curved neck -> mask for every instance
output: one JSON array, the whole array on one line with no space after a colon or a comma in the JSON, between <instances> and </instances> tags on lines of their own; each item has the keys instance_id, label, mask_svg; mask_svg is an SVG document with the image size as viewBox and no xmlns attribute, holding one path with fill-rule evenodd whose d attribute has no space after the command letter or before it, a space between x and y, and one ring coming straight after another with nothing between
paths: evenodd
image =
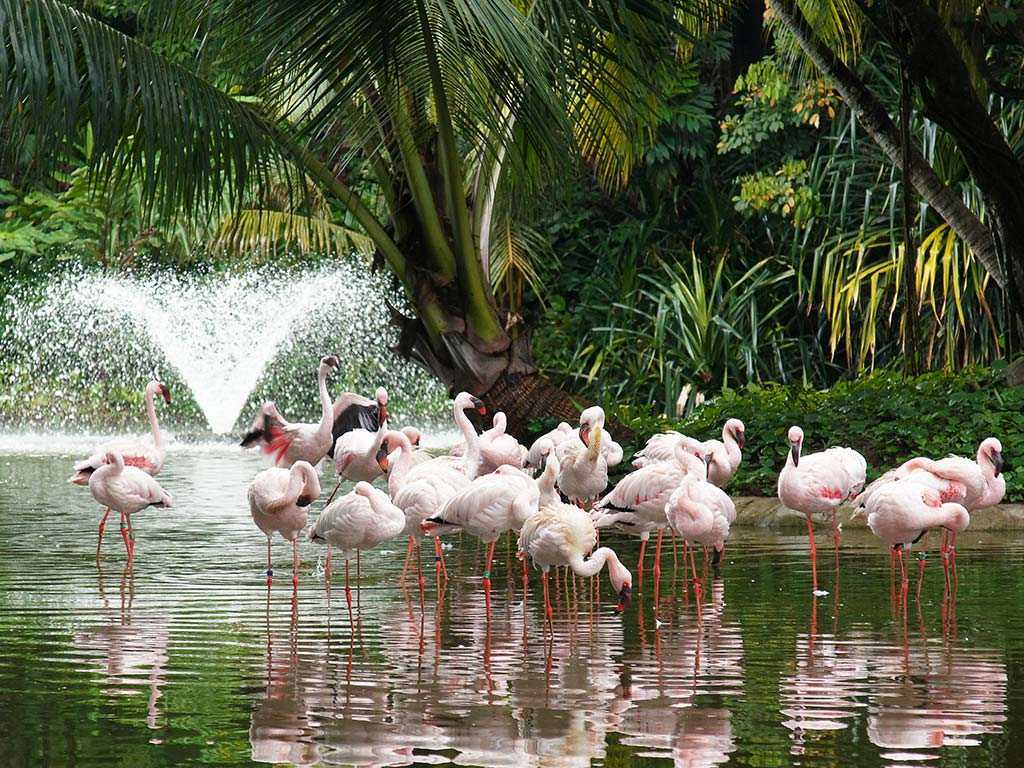
<instances>
[{"instance_id":1,"label":"curved neck","mask_svg":"<svg viewBox=\"0 0 1024 768\"><path fill-rule=\"evenodd\" d=\"M585 577L589 577L598 574L608 561L619 562L617 556L613 550L607 547L602 547L594 551L586 560L579 554L575 555L569 564L571 569L578 575Z\"/></svg>"},{"instance_id":2,"label":"curved neck","mask_svg":"<svg viewBox=\"0 0 1024 768\"><path fill-rule=\"evenodd\" d=\"M319 427L320 432L325 431L330 433L333 427L333 406L326 385L327 369L322 366L318 372L318 384L319 394L322 406L322 415Z\"/></svg>"},{"instance_id":3,"label":"curved neck","mask_svg":"<svg viewBox=\"0 0 1024 768\"><path fill-rule=\"evenodd\" d=\"M560 465L558 460L553 453L548 456L543 473L537 480L537 484L540 494L540 498L539 505L543 506L558 500L558 496L555 490L557 478L560 471Z\"/></svg>"},{"instance_id":4,"label":"curved neck","mask_svg":"<svg viewBox=\"0 0 1024 768\"><path fill-rule=\"evenodd\" d=\"M162 436L159 428L154 401L154 397L155 393L151 390L147 388L145 395L145 405L153 436L154 443L158 448L162 448L163 444Z\"/></svg>"},{"instance_id":5,"label":"curved neck","mask_svg":"<svg viewBox=\"0 0 1024 768\"><path fill-rule=\"evenodd\" d=\"M372 510L376 515L377 521L386 537L390 538L398 535L405 528L406 520L404 512L393 504L384 492L374 490L366 497Z\"/></svg>"},{"instance_id":6,"label":"curved neck","mask_svg":"<svg viewBox=\"0 0 1024 768\"><path fill-rule=\"evenodd\" d=\"M374 460L379 449L383 442L387 429L386 421L381 421L375 436L366 453L364 453L364 458Z\"/></svg>"},{"instance_id":7,"label":"curved neck","mask_svg":"<svg viewBox=\"0 0 1024 768\"><path fill-rule=\"evenodd\" d=\"M479 470L480 456L479 438L469 418L461 407L456 403L454 410L454 420L465 438L467 447L464 457L463 462L467 476L471 479L475 478Z\"/></svg>"},{"instance_id":8,"label":"curved neck","mask_svg":"<svg viewBox=\"0 0 1024 768\"><path fill-rule=\"evenodd\" d=\"M731 463L738 463L742 456L741 450L732 430L728 429L728 424L723 426L722 439L727 454Z\"/></svg>"},{"instance_id":9,"label":"curved neck","mask_svg":"<svg viewBox=\"0 0 1024 768\"><path fill-rule=\"evenodd\" d=\"M297 463L291 467L289 477L289 482L286 494L286 499L289 504L294 504L305 489L307 483L306 470L301 464Z\"/></svg>"},{"instance_id":10,"label":"curved neck","mask_svg":"<svg viewBox=\"0 0 1024 768\"><path fill-rule=\"evenodd\" d=\"M390 447L392 439L398 443L399 458L391 465L388 475L388 491L393 496L397 493L406 475L411 467L413 452L411 442L404 433L396 431L388 431L386 434L388 438Z\"/></svg>"}]
</instances>

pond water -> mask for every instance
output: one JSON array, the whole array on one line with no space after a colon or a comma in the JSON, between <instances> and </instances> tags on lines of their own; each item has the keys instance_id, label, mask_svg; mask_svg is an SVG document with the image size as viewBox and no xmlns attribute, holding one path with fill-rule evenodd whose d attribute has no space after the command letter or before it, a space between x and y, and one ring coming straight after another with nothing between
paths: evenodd
<instances>
[{"instance_id":1,"label":"pond water","mask_svg":"<svg viewBox=\"0 0 1024 768\"><path fill-rule=\"evenodd\" d=\"M292 592L289 550L276 542L277 581L268 592L264 574L265 541L250 520L244 494L261 460L225 445L177 445L160 479L177 500L175 509L137 515L137 563L127 572L115 522L108 528L101 568L93 561L98 510L86 490L67 484L73 447L44 438L0 440L0 764L7 766L459 765L470 766L1015 766L1024 752L1023 604L1021 590L1024 537L991 532L961 536L957 603L943 602L942 572L932 556L919 602L897 612L890 600L888 555L868 534L845 533L838 587L827 543L820 549L825 597L812 597L804 535L737 529L719 573L708 573L700 622L693 595L666 549L656 628L649 570L630 610L618 617L606 579L596 604L585 586L560 585L552 643L544 644L539 578L532 579L525 610L517 567L501 542L489 618L479 580L482 550L474 541L453 539L448 553L451 582L439 602L429 573L423 605L413 579L405 591L397 583L405 552L402 541L364 554L355 628L349 625L338 567L331 595L323 588L322 551L304 542L300 588ZM607 536L629 565L635 564L635 541Z\"/></svg>"}]
</instances>

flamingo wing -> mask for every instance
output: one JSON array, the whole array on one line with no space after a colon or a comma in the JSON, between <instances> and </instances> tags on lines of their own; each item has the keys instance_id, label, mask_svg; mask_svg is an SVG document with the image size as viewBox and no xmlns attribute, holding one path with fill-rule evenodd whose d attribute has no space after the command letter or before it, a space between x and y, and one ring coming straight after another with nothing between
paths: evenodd
<instances>
[{"instance_id":1,"label":"flamingo wing","mask_svg":"<svg viewBox=\"0 0 1024 768\"><path fill-rule=\"evenodd\" d=\"M332 446L327 455L333 457L335 444L341 435L356 429L363 429L369 432L376 432L379 427L379 411L377 403L373 400L354 393L344 393L336 399L333 405Z\"/></svg>"}]
</instances>

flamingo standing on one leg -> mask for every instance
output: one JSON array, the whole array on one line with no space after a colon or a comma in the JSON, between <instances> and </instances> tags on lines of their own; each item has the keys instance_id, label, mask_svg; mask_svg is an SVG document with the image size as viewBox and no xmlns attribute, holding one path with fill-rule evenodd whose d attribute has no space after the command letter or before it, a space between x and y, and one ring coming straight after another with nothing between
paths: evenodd
<instances>
[{"instance_id":1,"label":"flamingo standing on one leg","mask_svg":"<svg viewBox=\"0 0 1024 768\"><path fill-rule=\"evenodd\" d=\"M118 511L121 516L121 531L130 565L134 560L134 533L131 521L132 515L150 506L169 508L173 505L172 498L153 477L137 467L126 465L123 457L118 451L110 451L104 456L102 464L91 472L88 483L90 492L97 502L105 507Z\"/></svg>"},{"instance_id":2,"label":"flamingo standing on one leg","mask_svg":"<svg viewBox=\"0 0 1024 768\"><path fill-rule=\"evenodd\" d=\"M694 440L694 444L680 443L674 447L675 461L651 464L628 474L603 498L594 506L595 524L598 528L609 526L625 526L640 535L641 543L637 573L638 585L642 585L644 560L647 542L652 531L659 531L655 570L660 576L660 546L664 531L669 525L665 513L665 506L671 494L691 472L703 477L706 471L701 445Z\"/></svg>"},{"instance_id":3,"label":"flamingo standing on one leg","mask_svg":"<svg viewBox=\"0 0 1024 768\"><path fill-rule=\"evenodd\" d=\"M560 502L556 502L544 506L525 520L519 537L518 549L523 556L529 556L534 564L541 568L545 606L545 615L550 626L553 615L548 586L548 572L551 567L567 566L576 574L583 577L595 576L607 563L609 570L609 579L619 599L616 611L622 613L630 603L632 588L632 576L611 548L603 547L593 551L597 540L597 531L589 515L578 507Z\"/></svg>"},{"instance_id":4,"label":"flamingo standing on one leg","mask_svg":"<svg viewBox=\"0 0 1024 768\"><path fill-rule=\"evenodd\" d=\"M352 606L349 567L349 559L358 551L372 548L382 542L397 536L404 530L406 520L404 512L392 503L387 494L365 482L358 482L353 491L337 499L323 510L309 533L311 541L327 544L330 558L330 550L334 547L340 548L345 562L345 591L350 621L352 625ZM326 575L329 582L330 571Z\"/></svg>"},{"instance_id":5,"label":"flamingo standing on one leg","mask_svg":"<svg viewBox=\"0 0 1024 768\"><path fill-rule=\"evenodd\" d=\"M817 592L816 552L812 516L816 513L831 513L833 518L834 537L838 548L838 528L835 523L835 513L839 506L859 492L863 486L866 463L860 454L850 448L831 448L825 451L801 456L804 434L800 427L792 426L788 434L790 448L785 466L778 478L778 496L784 505L806 516L811 555L813 591Z\"/></svg>"},{"instance_id":6,"label":"flamingo standing on one leg","mask_svg":"<svg viewBox=\"0 0 1024 768\"><path fill-rule=\"evenodd\" d=\"M970 517L965 507L955 502L943 502L939 492L911 480L887 483L873 493L865 506L868 527L898 555L901 573L902 593L905 600L908 580L903 559L903 549L920 540L929 529L941 527L953 533L966 529L970 522Z\"/></svg>"},{"instance_id":7,"label":"flamingo standing on one leg","mask_svg":"<svg viewBox=\"0 0 1024 768\"><path fill-rule=\"evenodd\" d=\"M136 467L152 476L158 475L162 469L166 454L166 450L163 435L159 427L154 401L156 394L160 394L167 404L171 404L171 393L166 384L153 379L147 385L144 391L145 408L151 429L151 440L146 438L116 440L100 445L87 459L74 463L75 474L68 480L73 484L87 486L92 473L105 463L105 457L112 452L120 453L126 465ZM99 524L96 557L98 563L105 527L110 511L107 506Z\"/></svg>"},{"instance_id":8,"label":"flamingo standing on one leg","mask_svg":"<svg viewBox=\"0 0 1024 768\"><path fill-rule=\"evenodd\" d=\"M255 476L249 487L248 498L252 519L267 538L267 586L271 587L273 579L271 548L271 539L274 532L279 533L283 539L292 543L293 557L293 584L297 589L299 568L298 537L307 524L308 507L322 494L318 476L312 464L305 461L298 461L289 469L274 467L262 471Z\"/></svg>"},{"instance_id":9,"label":"flamingo standing on one leg","mask_svg":"<svg viewBox=\"0 0 1024 768\"><path fill-rule=\"evenodd\" d=\"M273 402L265 402L255 417L249 430L240 443L245 448L261 442L262 450L278 468L288 468L298 461L304 461L316 467L332 449L334 444L332 433L334 415L326 384L326 379L330 371L339 367L338 358L332 355L321 358L317 380L322 409L321 421L317 423L289 423L283 418Z\"/></svg>"}]
</instances>

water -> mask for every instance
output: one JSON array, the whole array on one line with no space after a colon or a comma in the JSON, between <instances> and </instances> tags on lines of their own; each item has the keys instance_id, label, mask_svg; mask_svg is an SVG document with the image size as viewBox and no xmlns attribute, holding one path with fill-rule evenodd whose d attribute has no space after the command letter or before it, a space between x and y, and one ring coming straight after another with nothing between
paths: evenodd
<instances>
[{"instance_id":1,"label":"water","mask_svg":"<svg viewBox=\"0 0 1024 768\"><path fill-rule=\"evenodd\" d=\"M296 270L267 266L229 274L185 275L168 272L144 275L68 272L49 281L41 291L26 288L7 299L0 318L0 378L5 393L0 399L0 425L48 427L89 424L103 428L122 415L120 426L129 427L141 413L138 394L150 377L163 377L179 400L171 414L171 427L224 434L238 428L241 415L248 419L262 399L274 399L291 421L320 419L315 377L320 357L335 352L341 361L341 370L331 375L328 387L335 393L348 389L371 394L382 383L390 389L392 412L400 416L437 414L445 399L442 387L417 367L390 351L398 336L390 325L386 302L403 304L385 276L372 274L366 265L353 261L342 261Z\"/></svg>"},{"instance_id":2,"label":"water","mask_svg":"<svg viewBox=\"0 0 1024 768\"><path fill-rule=\"evenodd\" d=\"M992 532L960 536L960 589L954 614L942 602L941 571L931 561L919 607L913 600L905 618L890 607L888 557L867 534L846 533L838 590L827 546L820 548L825 597L812 600L804 536L737 529L720 576L708 576L702 622L667 549L657 630L649 579L625 616L615 616L606 579L596 608L578 586L576 603L561 590L550 654L543 643L539 579L532 579L526 609L503 541L499 548L489 622L479 579L482 551L472 540L454 541L448 556L453 581L439 604L429 572L422 610L414 579L405 592L397 586L405 544L385 545L363 557L357 627L349 627L339 567L330 596L324 590L320 549L304 543L300 588L292 595L287 546L275 542L276 583L268 594L264 577L264 542L249 518L244 493L261 460L223 443L174 444L160 481L176 496L175 509L137 515L137 567L127 573L116 525L108 527L101 569L93 561L98 511L85 490L65 483L74 444L0 439L0 755L3 766L461 765L466 766L1013 766L1024 749L1022 702L1024 538ZM636 561L634 542L612 539L628 564Z\"/></svg>"}]
</instances>

